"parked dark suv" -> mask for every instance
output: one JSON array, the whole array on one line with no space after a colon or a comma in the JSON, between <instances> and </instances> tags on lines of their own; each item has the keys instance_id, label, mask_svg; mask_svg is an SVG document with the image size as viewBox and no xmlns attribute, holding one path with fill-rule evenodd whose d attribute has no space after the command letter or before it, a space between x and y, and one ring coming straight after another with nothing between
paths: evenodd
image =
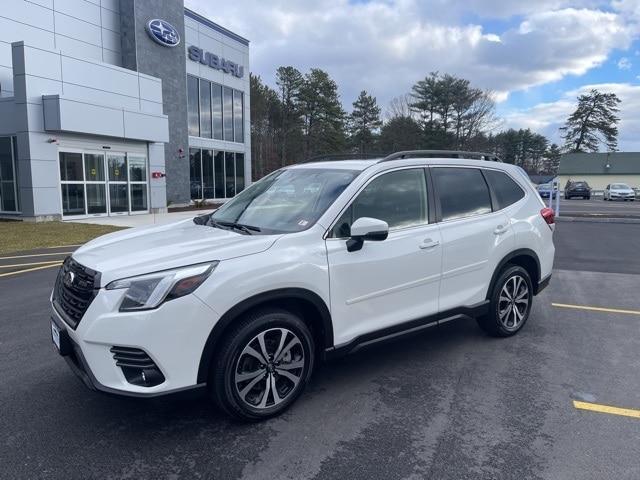
<instances>
[{"instance_id":1,"label":"parked dark suv","mask_svg":"<svg viewBox=\"0 0 640 480\"><path fill-rule=\"evenodd\" d=\"M569 199L573 198L578 197L584 198L588 200L591 198L591 189L588 184L584 181L568 181L565 187L565 199Z\"/></svg>"}]
</instances>

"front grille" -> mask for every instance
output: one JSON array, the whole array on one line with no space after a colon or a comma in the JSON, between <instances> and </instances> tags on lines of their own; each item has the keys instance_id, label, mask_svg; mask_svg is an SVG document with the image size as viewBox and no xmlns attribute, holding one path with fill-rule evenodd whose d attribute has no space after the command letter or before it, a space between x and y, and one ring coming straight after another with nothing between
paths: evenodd
<instances>
[{"instance_id":1,"label":"front grille","mask_svg":"<svg viewBox=\"0 0 640 480\"><path fill-rule=\"evenodd\" d=\"M71 327L75 329L98 292L99 286L99 273L86 267L77 262L70 257L68 257L63 264L59 272L54 288L53 300L55 308L58 312Z\"/></svg>"}]
</instances>

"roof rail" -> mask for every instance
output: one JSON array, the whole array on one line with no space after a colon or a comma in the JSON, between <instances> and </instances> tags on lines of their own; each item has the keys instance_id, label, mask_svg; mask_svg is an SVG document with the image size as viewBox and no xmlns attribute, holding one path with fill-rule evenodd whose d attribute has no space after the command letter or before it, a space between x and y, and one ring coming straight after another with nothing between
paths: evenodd
<instances>
[{"instance_id":1,"label":"roof rail","mask_svg":"<svg viewBox=\"0 0 640 480\"><path fill-rule=\"evenodd\" d=\"M302 161L301 163L306 163L326 161L356 160L366 160L381 159L385 157L385 154L361 153L344 153L342 154L322 154L314 156Z\"/></svg>"},{"instance_id":2,"label":"roof rail","mask_svg":"<svg viewBox=\"0 0 640 480\"><path fill-rule=\"evenodd\" d=\"M493 154L478 152L459 151L449 150L412 150L408 151L402 151L391 154L381 159L378 163L414 157L444 157L449 158L472 159L501 162L502 161L497 155Z\"/></svg>"}]
</instances>

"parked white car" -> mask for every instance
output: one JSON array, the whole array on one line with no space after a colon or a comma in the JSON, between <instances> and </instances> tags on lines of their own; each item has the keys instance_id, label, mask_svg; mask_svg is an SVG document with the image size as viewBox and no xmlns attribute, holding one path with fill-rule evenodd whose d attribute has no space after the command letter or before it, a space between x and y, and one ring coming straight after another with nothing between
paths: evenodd
<instances>
[{"instance_id":1,"label":"parked white car","mask_svg":"<svg viewBox=\"0 0 640 480\"><path fill-rule=\"evenodd\" d=\"M614 200L635 201L635 191L631 187L626 184L622 183L615 183L607 185L604 191L603 200Z\"/></svg>"},{"instance_id":2,"label":"parked white car","mask_svg":"<svg viewBox=\"0 0 640 480\"><path fill-rule=\"evenodd\" d=\"M106 235L84 245L63 263L52 294L52 336L59 351L89 388L125 395L147 397L206 386L217 403L227 412L246 420L261 420L284 411L303 391L317 362L376 342L426 329L460 317L476 317L481 328L492 336L507 337L521 330L530 315L533 298L548 284L552 273L554 213L545 206L523 170L512 165L469 158L442 158L432 152L403 152L378 160L309 163L283 168L258 181L212 214L167 225L133 229Z\"/></svg>"}]
</instances>

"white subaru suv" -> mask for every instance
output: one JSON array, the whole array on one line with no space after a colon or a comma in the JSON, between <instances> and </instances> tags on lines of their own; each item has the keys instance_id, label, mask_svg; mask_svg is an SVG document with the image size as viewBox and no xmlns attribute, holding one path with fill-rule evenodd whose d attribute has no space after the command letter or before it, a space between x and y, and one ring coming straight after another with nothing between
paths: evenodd
<instances>
[{"instance_id":1,"label":"white subaru suv","mask_svg":"<svg viewBox=\"0 0 640 480\"><path fill-rule=\"evenodd\" d=\"M519 167L488 160L480 153L418 151L397 153L383 159L307 163L280 169L250 186L212 214L167 225L133 229L106 235L85 244L63 263L51 297L52 337L59 351L88 387L110 393L146 398L205 386L223 410L244 420L259 420L278 414L291 405L303 391L317 362L386 339L412 333L461 317L475 317L482 329L492 336L507 337L521 330L530 315L533 298L548 284L552 271L554 218Z\"/></svg>"}]
</instances>

